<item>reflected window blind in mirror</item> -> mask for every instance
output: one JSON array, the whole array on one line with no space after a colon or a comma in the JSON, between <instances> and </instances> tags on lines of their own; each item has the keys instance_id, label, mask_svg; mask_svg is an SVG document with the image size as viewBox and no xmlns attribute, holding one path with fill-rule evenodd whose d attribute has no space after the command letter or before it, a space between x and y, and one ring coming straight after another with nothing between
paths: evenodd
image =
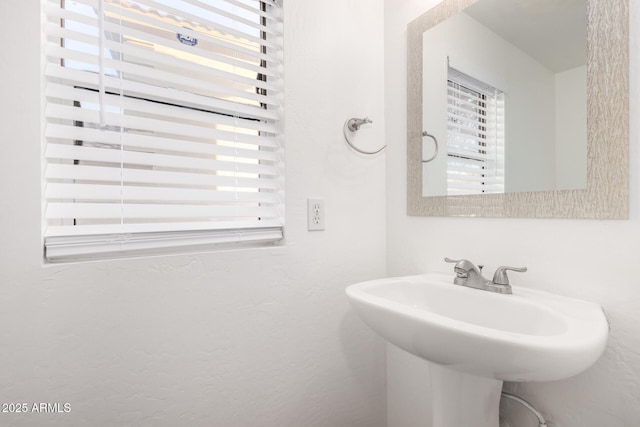
<instances>
[{"instance_id":1,"label":"reflected window blind in mirror","mask_svg":"<svg viewBox=\"0 0 640 427\"><path fill-rule=\"evenodd\" d=\"M504 193L504 93L467 75L449 67L448 76L447 97L447 195L495 193Z\"/></svg>"},{"instance_id":2,"label":"reflected window blind in mirror","mask_svg":"<svg viewBox=\"0 0 640 427\"><path fill-rule=\"evenodd\" d=\"M282 108L282 10L273 0L49 0L45 5L47 19L45 53L45 225L45 256L52 261L224 243L275 241L283 237L283 161L281 124Z\"/></svg>"}]
</instances>

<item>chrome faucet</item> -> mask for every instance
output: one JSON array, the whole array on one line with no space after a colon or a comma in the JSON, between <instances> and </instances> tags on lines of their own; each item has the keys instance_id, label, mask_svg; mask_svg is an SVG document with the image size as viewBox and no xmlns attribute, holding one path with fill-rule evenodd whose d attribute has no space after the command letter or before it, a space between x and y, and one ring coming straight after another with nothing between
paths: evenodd
<instances>
[{"instance_id":1,"label":"chrome faucet","mask_svg":"<svg viewBox=\"0 0 640 427\"><path fill-rule=\"evenodd\" d=\"M445 258L445 262L455 263L454 270L456 277L453 284L494 292L506 294L512 294L512 289L507 275L507 271L526 272L526 267L519 268L504 266L499 267L496 271L492 280L485 279L482 275L482 265L476 266L471 262L465 259L455 260Z\"/></svg>"}]
</instances>

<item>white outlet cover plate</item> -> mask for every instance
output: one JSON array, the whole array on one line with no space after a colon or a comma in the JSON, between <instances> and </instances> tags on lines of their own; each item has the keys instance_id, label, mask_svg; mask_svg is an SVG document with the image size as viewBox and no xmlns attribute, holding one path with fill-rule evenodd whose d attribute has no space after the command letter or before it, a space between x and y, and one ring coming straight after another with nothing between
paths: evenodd
<instances>
[{"instance_id":1,"label":"white outlet cover plate","mask_svg":"<svg viewBox=\"0 0 640 427\"><path fill-rule=\"evenodd\" d=\"M324 199L316 197L309 197L307 206L308 216L308 231L320 231L325 230L325 212Z\"/></svg>"}]
</instances>

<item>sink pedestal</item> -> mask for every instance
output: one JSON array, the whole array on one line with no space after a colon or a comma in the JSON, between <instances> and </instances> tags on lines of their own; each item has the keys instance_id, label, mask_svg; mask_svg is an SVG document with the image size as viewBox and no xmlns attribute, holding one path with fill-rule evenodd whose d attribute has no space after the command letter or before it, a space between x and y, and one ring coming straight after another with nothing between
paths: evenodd
<instances>
[{"instance_id":1,"label":"sink pedestal","mask_svg":"<svg viewBox=\"0 0 640 427\"><path fill-rule=\"evenodd\" d=\"M482 377L459 372L434 363L429 363L429 370L432 398L432 422L431 427L459 427L463 426L484 427L499 427L499 405L502 389L502 381Z\"/></svg>"}]
</instances>

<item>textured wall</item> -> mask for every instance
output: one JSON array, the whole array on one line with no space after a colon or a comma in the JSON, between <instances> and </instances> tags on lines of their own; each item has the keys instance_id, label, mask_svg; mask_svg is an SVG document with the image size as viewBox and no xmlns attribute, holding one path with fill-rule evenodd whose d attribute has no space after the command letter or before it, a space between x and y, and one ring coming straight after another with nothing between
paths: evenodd
<instances>
[{"instance_id":1,"label":"textured wall","mask_svg":"<svg viewBox=\"0 0 640 427\"><path fill-rule=\"evenodd\" d=\"M514 285L531 287L598 302L604 306L612 322L612 330L607 350L598 363L588 371L572 379L550 383L514 385L508 383L507 388L528 399L552 421L551 426L574 427L606 426L611 427L634 426L640 422L640 311L640 280L635 268L640 250L640 188L638 171L640 167L640 128L637 121L640 91L638 84L639 67L640 1L631 0L630 91L631 128L630 147L630 219L621 221L410 217L406 216L406 160L405 153L406 57L405 44L407 23L439 1L387 0L385 10L385 100L387 108L386 135L391 148L387 154L387 246L389 275L402 275L430 271L451 271L442 260L443 256L468 258L486 265L487 272L501 265L527 265L530 271L513 278ZM420 392L424 402L428 397L426 369L415 369L413 375L404 368L412 363L390 351L388 370L405 376L403 384L389 378L388 401L389 427L425 426L424 421L417 418L406 420L406 412L428 415L423 407L415 406L421 400L415 395ZM510 404L504 409L514 425L525 427L536 425L519 407Z\"/></svg>"},{"instance_id":2,"label":"textured wall","mask_svg":"<svg viewBox=\"0 0 640 427\"><path fill-rule=\"evenodd\" d=\"M352 314L343 291L348 284L385 275L385 158L365 158L350 151L342 139L342 125L348 117L369 115L376 123L369 142L373 146L383 143L383 1L358 0L342 1L285 0L286 50L286 246L274 248L237 250L50 266L41 266L40 215L40 81L39 48L40 14L38 1L7 0L0 3L0 94L0 140L3 148L0 187L0 402L28 402L71 403L71 414L0 414L0 425L114 426L119 425L254 427L341 426L383 427L384 423L384 345ZM326 232L306 232L306 196L325 196L327 213Z\"/></svg>"}]
</instances>

